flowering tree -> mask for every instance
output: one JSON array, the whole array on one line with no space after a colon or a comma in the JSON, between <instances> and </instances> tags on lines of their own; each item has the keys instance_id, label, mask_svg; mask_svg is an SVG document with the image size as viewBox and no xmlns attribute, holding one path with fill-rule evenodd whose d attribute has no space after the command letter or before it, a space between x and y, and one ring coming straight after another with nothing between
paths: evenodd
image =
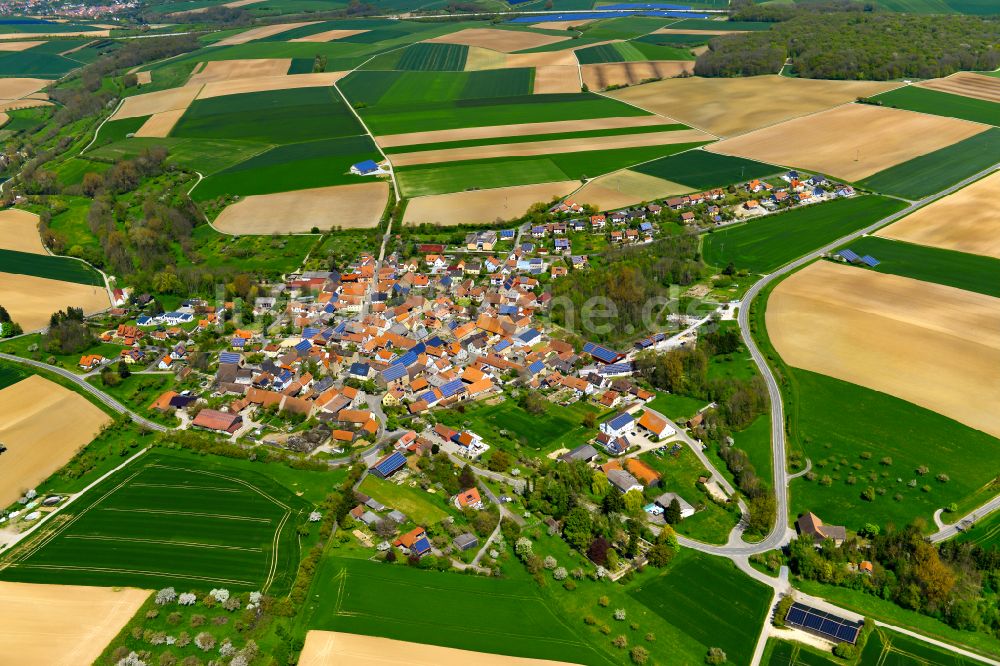
<instances>
[{"instance_id":1,"label":"flowering tree","mask_svg":"<svg viewBox=\"0 0 1000 666\"><path fill-rule=\"evenodd\" d=\"M137 653L133 651L118 661L116 666L146 666L146 662L140 659Z\"/></svg>"},{"instance_id":2,"label":"flowering tree","mask_svg":"<svg viewBox=\"0 0 1000 666\"><path fill-rule=\"evenodd\" d=\"M553 572L553 578L557 581L561 581L567 578L568 574L566 567L557 567Z\"/></svg>"},{"instance_id":3,"label":"flowering tree","mask_svg":"<svg viewBox=\"0 0 1000 666\"><path fill-rule=\"evenodd\" d=\"M227 589L222 588L218 589L211 589L210 594L217 602L224 603L230 598L230 593Z\"/></svg>"},{"instance_id":4,"label":"flowering tree","mask_svg":"<svg viewBox=\"0 0 1000 666\"><path fill-rule=\"evenodd\" d=\"M626 609L621 608L614 610L614 619L620 621L624 621L626 617Z\"/></svg>"},{"instance_id":5,"label":"flowering tree","mask_svg":"<svg viewBox=\"0 0 1000 666\"><path fill-rule=\"evenodd\" d=\"M172 603L177 600L178 596L174 588L172 586L158 591L155 598L155 603L158 605L165 605L169 603Z\"/></svg>"},{"instance_id":6,"label":"flowering tree","mask_svg":"<svg viewBox=\"0 0 1000 666\"><path fill-rule=\"evenodd\" d=\"M322 518L322 514L318 511L314 511L309 514L308 520L311 522L319 522Z\"/></svg>"},{"instance_id":7,"label":"flowering tree","mask_svg":"<svg viewBox=\"0 0 1000 666\"><path fill-rule=\"evenodd\" d=\"M550 555L545 557L544 562L544 567L549 570L555 569L557 565L557 559Z\"/></svg>"},{"instance_id":8,"label":"flowering tree","mask_svg":"<svg viewBox=\"0 0 1000 666\"><path fill-rule=\"evenodd\" d=\"M204 651L210 651L216 644L216 640L214 636L208 632L201 632L195 637L194 642L197 647Z\"/></svg>"},{"instance_id":9,"label":"flowering tree","mask_svg":"<svg viewBox=\"0 0 1000 666\"><path fill-rule=\"evenodd\" d=\"M181 593L178 598L178 604L186 606L194 605L197 600L197 596L193 593L187 592L189 593Z\"/></svg>"}]
</instances>

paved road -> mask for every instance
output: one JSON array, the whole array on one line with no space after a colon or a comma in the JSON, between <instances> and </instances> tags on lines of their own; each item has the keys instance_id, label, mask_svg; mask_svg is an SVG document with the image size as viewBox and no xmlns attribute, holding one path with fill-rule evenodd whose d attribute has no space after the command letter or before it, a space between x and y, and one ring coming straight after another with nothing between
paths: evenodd
<instances>
[{"instance_id":1,"label":"paved road","mask_svg":"<svg viewBox=\"0 0 1000 666\"><path fill-rule=\"evenodd\" d=\"M150 430L162 432L170 430L170 428L149 420L132 411L112 397L90 384L82 377L66 369L40 362L0 352L0 359L46 370L57 374L73 382L104 404L118 413L126 414L136 423Z\"/></svg>"},{"instance_id":2,"label":"paved road","mask_svg":"<svg viewBox=\"0 0 1000 666\"><path fill-rule=\"evenodd\" d=\"M1000 495L998 495L960 519L951 525L939 525L940 529L928 538L933 543L944 541L957 535L960 531L959 526L963 524L970 526L995 511L1000 510ZM938 514L935 514L935 519L938 520Z\"/></svg>"}]
</instances>

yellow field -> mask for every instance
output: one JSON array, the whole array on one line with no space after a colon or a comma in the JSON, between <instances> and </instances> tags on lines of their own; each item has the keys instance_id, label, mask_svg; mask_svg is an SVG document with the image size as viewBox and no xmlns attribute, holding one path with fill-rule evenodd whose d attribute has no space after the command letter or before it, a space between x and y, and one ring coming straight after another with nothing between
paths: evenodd
<instances>
[{"instance_id":1,"label":"yellow field","mask_svg":"<svg viewBox=\"0 0 1000 666\"><path fill-rule=\"evenodd\" d=\"M579 186L579 180L555 182L418 197L409 200L404 216L404 224L417 224L428 223L446 226L450 225L479 223L491 223L501 220L509 220L522 216L531 205L567 195Z\"/></svg>"},{"instance_id":2,"label":"yellow field","mask_svg":"<svg viewBox=\"0 0 1000 666\"><path fill-rule=\"evenodd\" d=\"M484 28L468 28L456 32L426 40L427 43L457 44L490 49L506 53L543 46L569 39L569 33L564 37L521 31Z\"/></svg>"},{"instance_id":3,"label":"yellow field","mask_svg":"<svg viewBox=\"0 0 1000 666\"><path fill-rule=\"evenodd\" d=\"M39 215L23 210L11 208L0 211L0 249L12 250L29 253L40 254L46 254L45 248L43 247L38 229Z\"/></svg>"},{"instance_id":4,"label":"yellow field","mask_svg":"<svg viewBox=\"0 0 1000 666\"><path fill-rule=\"evenodd\" d=\"M188 84L200 84L238 79L286 75L291 64L291 58L276 58L274 59L241 59L217 61L210 61L206 63L200 63L188 80Z\"/></svg>"},{"instance_id":5,"label":"yellow field","mask_svg":"<svg viewBox=\"0 0 1000 666\"><path fill-rule=\"evenodd\" d=\"M216 219L213 226L221 232L236 235L286 233L308 233L314 226L324 231L339 226L345 228L372 228L377 226L388 200L389 184L386 180L370 180L356 184L325 187L272 194L247 196L242 200L224 209Z\"/></svg>"},{"instance_id":6,"label":"yellow field","mask_svg":"<svg viewBox=\"0 0 1000 666\"><path fill-rule=\"evenodd\" d=\"M134 134L137 137L167 137L174 126L185 113L186 108L158 113L150 116Z\"/></svg>"},{"instance_id":7,"label":"yellow field","mask_svg":"<svg viewBox=\"0 0 1000 666\"><path fill-rule=\"evenodd\" d=\"M995 173L929 205L893 224L878 231L876 235L913 243L974 254L985 255L1000 259L1000 215L998 211L997 196L1000 191L1000 171Z\"/></svg>"},{"instance_id":8,"label":"yellow field","mask_svg":"<svg viewBox=\"0 0 1000 666\"><path fill-rule=\"evenodd\" d=\"M308 21L306 22L273 24L255 28L227 37L209 46L225 46L241 44L279 34L302 26L311 25L317 21Z\"/></svg>"},{"instance_id":9,"label":"yellow field","mask_svg":"<svg viewBox=\"0 0 1000 666\"><path fill-rule=\"evenodd\" d=\"M771 294L766 313L767 329L776 350L788 364L883 392L939 413L994 436L1000 436L1000 387L996 370L1000 365L1000 299L993 297L888 274L820 261L782 281Z\"/></svg>"},{"instance_id":10,"label":"yellow field","mask_svg":"<svg viewBox=\"0 0 1000 666\"><path fill-rule=\"evenodd\" d=\"M369 31L367 30L356 30L334 29L307 36L288 40L291 42L307 42L312 43L333 41Z\"/></svg>"},{"instance_id":11,"label":"yellow field","mask_svg":"<svg viewBox=\"0 0 1000 666\"><path fill-rule=\"evenodd\" d=\"M0 302L8 311L14 321L20 324L25 332L36 330L47 326L53 312L71 306L83 308L86 314L92 314L108 308L111 302L104 287L91 286L25 275L0 272Z\"/></svg>"},{"instance_id":12,"label":"yellow field","mask_svg":"<svg viewBox=\"0 0 1000 666\"><path fill-rule=\"evenodd\" d=\"M693 73L694 69L694 61L640 61L633 62L590 64L581 66L583 80L590 90L603 90L610 86L634 85L649 79L665 79Z\"/></svg>"},{"instance_id":13,"label":"yellow field","mask_svg":"<svg viewBox=\"0 0 1000 666\"><path fill-rule=\"evenodd\" d=\"M187 85L175 88L147 93L125 98L121 106L113 116L111 120L148 116L169 111L184 110L195 99L202 87L199 83L195 85Z\"/></svg>"},{"instance_id":14,"label":"yellow field","mask_svg":"<svg viewBox=\"0 0 1000 666\"><path fill-rule=\"evenodd\" d=\"M548 66L536 67L533 85L533 94L575 93L581 90L580 74L579 66Z\"/></svg>"},{"instance_id":15,"label":"yellow field","mask_svg":"<svg viewBox=\"0 0 1000 666\"><path fill-rule=\"evenodd\" d=\"M962 120L870 105L849 104L706 146L710 152L745 157L775 164L809 169L851 181L856 181L888 168L953 144L987 130L989 126Z\"/></svg>"},{"instance_id":16,"label":"yellow field","mask_svg":"<svg viewBox=\"0 0 1000 666\"><path fill-rule=\"evenodd\" d=\"M985 76L969 72L959 72L947 77L925 81L916 85L934 90L1000 103L1000 78Z\"/></svg>"},{"instance_id":17,"label":"yellow field","mask_svg":"<svg viewBox=\"0 0 1000 666\"><path fill-rule=\"evenodd\" d=\"M40 45L46 43L43 41L4 41L0 43L0 52L17 52L26 50Z\"/></svg>"},{"instance_id":18,"label":"yellow field","mask_svg":"<svg viewBox=\"0 0 1000 666\"><path fill-rule=\"evenodd\" d=\"M206 83L196 99L204 99L226 95L277 90L313 87L329 87L345 76L348 72L325 72L321 73L311 73L288 76L288 75L265 76L235 79Z\"/></svg>"},{"instance_id":19,"label":"yellow field","mask_svg":"<svg viewBox=\"0 0 1000 666\"><path fill-rule=\"evenodd\" d=\"M0 505L6 506L17 500L27 489L33 488L63 466L77 451L88 444L111 419L101 410L77 393L39 376L33 375L0 391L0 442L7 446L0 469Z\"/></svg>"},{"instance_id":20,"label":"yellow field","mask_svg":"<svg viewBox=\"0 0 1000 666\"><path fill-rule=\"evenodd\" d=\"M523 658L478 652L348 633L312 630L307 633L305 644L298 662L300 666L331 666L335 665L368 666L571 666L566 662Z\"/></svg>"},{"instance_id":21,"label":"yellow field","mask_svg":"<svg viewBox=\"0 0 1000 666\"><path fill-rule=\"evenodd\" d=\"M692 191L690 187L645 174L626 169L600 176L590 181L571 195L573 200L581 204L593 204L603 211L684 193Z\"/></svg>"},{"instance_id":22,"label":"yellow field","mask_svg":"<svg viewBox=\"0 0 1000 666\"><path fill-rule=\"evenodd\" d=\"M40 90L53 82L51 80L35 78L0 78L0 100L14 100L26 97Z\"/></svg>"},{"instance_id":23,"label":"yellow field","mask_svg":"<svg viewBox=\"0 0 1000 666\"><path fill-rule=\"evenodd\" d=\"M802 79L770 75L742 78L706 78L694 77L671 79L622 90L612 91L609 95L666 117L673 118L687 125L705 130L721 137L732 136L853 101L859 96L870 96L898 87L897 83L835 81Z\"/></svg>"},{"instance_id":24,"label":"yellow field","mask_svg":"<svg viewBox=\"0 0 1000 666\"><path fill-rule=\"evenodd\" d=\"M135 614L151 593L146 590L0 582L0 643L3 647L0 662L22 666L74 666L93 663L109 643Z\"/></svg>"}]
</instances>

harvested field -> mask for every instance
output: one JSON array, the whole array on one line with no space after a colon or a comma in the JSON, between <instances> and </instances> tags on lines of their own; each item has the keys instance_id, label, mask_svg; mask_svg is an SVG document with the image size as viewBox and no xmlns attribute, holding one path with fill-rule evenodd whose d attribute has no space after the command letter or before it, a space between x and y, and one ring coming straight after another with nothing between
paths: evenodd
<instances>
[{"instance_id":1,"label":"harvested field","mask_svg":"<svg viewBox=\"0 0 1000 666\"><path fill-rule=\"evenodd\" d=\"M24 210L10 208L0 212L0 249L13 250L21 252L37 254L47 254L41 242L38 226L40 219L38 215Z\"/></svg>"},{"instance_id":2,"label":"harvested field","mask_svg":"<svg viewBox=\"0 0 1000 666\"><path fill-rule=\"evenodd\" d=\"M198 94L202 87L201 85L187 85L176 88L142 94L125 98L121 106L113 116L111 120L148 116L168 111L185 110Z\"/></svg>"},{"instance_id":3,"label":"harvested field","mask_svg":"<svg viewBox=\"0 0 1000 666\"><path fill-rule=\"evenodd\" d=\"M262 2L264 0L233 0L233 1L220 4L221 5L211 5L190 10L174 12L166 15L172 17L185 14L197 14L206 12L209 8L220 7L237 8Z\"/></svg>"},{"instance_id":4,"label":"harvested field","mask_svg":"<svg viewBox=\"0 0 1000 666\"><path fill-rule=\"evenodd\" d=\"M181 117L185 113L186 109L179 109L177 110L167 111L150 116L134 134L135 137L154 137L161 138L169 136L171 131Z\"/></svg>"},{"instance_id":5,"label":"harvested field","mask_svg":"<svg viewBox=\"0 0 1000 666\"><path fill-rule=\"evenodd\" d=\"M698 130L687 130L616 135L503 144L434 150L392 154L390 160L395 168L415 165L503 157L523 157L591 151L710 141L712 137Z\"/></svg>"},{"instance_id":6,"label":"harvested field","mask_svg":"<svg viewBox=\"0 0 1000 666\"><path fill-rule=\"evenodd\" d=\"M345 76L348 72L323 72L288 76L284 75L239 79L207 83L197 96L199 100L222 96L246 93L319 87L329 87Z\"/></svg>"},{"instance_id":7,"label":"harvested field","mask_svg":"<svg viewBox=\"0 0 1000 666\"><path fill-rule=\"evenodd\" d=\"M578 66L545 66L535 68L533 94L568 93L578 92L581 88Z\"/></svg>"},{"instance_id":8,"label":"harvested field","mask_svg":"<svg viewBox=\"0 0 1000 666\"><path fill-rule=\"evenodd\" d=\"M52 80L35 78L0 78L0 100L13 100L25 97L40 90L53 82Z\"/></svg>"},{"instance_id":9,"label":"harvested field","mask_svg":"<svg viewBox=\"0 0 1000 666\"><path fill-rule=\"evenodd\" d=\"M690 187L653 176L626 169L604 175L591 180L573 194L572 198L579 203L596 205L600 210L614 209L642 202L693 191Z\"/></svg>"},{"instance_id":10,"label":"harvested field","mask_svg":"<svg viewBox=\"0 0 1000 666\"><path fill-rule=\"evenodd\" d=\"M553 30L568 30L572 27L577 26L582 26L590 23L598 19L581 19L583 20L578 20L543 22L532 24L532 27Z\"/></svg>"},{"instance_id":11,"label":"harvested field","mask_svg":"<svg viewBox=\"0 0 1000 666\"><path fill-rule=\"evenodd\" d=\"M0 272L0 302L8 311L12 319L21 325L26 332L40 329L48 325L52 313L69 305L83 308L87 315L109 308L109 298L104 287L80 284L28 275Z\"/></svg>"},{"instance_id":12,"label":"harvested field","mask_svg":"<svg viewBox=\"0 0 1000 666\"><path fill-rule=\"evenodd\" d=\"M771 75L741 78L708 78L692 77L666 80L628 89L609 92L610 96L723 137L732 136L853 101L860 96L870 96L898 87L897 83L833 81L791 78Z\"/></svg>"},{"instance_id":13,"label":"harvested field","mask_svg":"<svg viewBox=\"0 0 1000 666\"><path fill-rule=\"evenodd\" d=\"M507 60L509 56L507 54L492 50L479 47L470 47L466 58L465 71L476 71L490 69L503 69L507 67Z\"/></svg>"},{"instance_id":14,"label":"harvested field","mask_svg":"<svg viewBox=\"0 0 1000 666\"><path fill-rule=\"evenodd\" d=\"M246 31L223 39L211 45L213 46L226 46L242 44L252 41L272 36L300 27L316 23L317 21L277 24L268 25L251 29Z\"/></svg>"},{"instance_id":15,"label":"harvested field","mask_svg":"<svg viewBox=\"0 0 1000 666\"><path fill-rule=\"evenodd\" d=\"M544 46L569 39L570 35L563 37L523 31L482 28L471 28L427 40L425 43L454 44L486 48L506 53Z\"/></svg>"},{"instance_id":16,"label":"harvested field","mask_svg":"<svg viewBox=\"0 0 1000 666\"><path fill-rule=\"evenodd\" d=\"M0 582L0 641L7 655L17 655L17 663L23 666L67 666L93 663L138 610L150 594L149 590Z\"/></svg>"},{"instance_id":17,"label":"harvested field","mask_svg":"<svg viewBox=\"0 0 1000 666\"><path fill-rule=\"evenodd\" d=\"M197 67L188 80L189 85L238 79L279 76L286 75L291 64L291 58L277 58L273 59L248 59L213 61L202 63Z\"/></svg>"},{"instance_id":18,"label":"harvested field","mask_svg":"<svg viewBox=\"0 0 1000 666\"><path fill-rule=\"evenodd\" d=\"M1000 217L997 213L996 198L1000 188L1000 172L995 173L925 207L897 222L876 232L877 236L945 249L992 257L1000 259Z\"/></svg>"},{"instance_id":19,"label":"harvested field","mask_svg":"<svg viewBox=\"0 0 1000 666\"><path fill-rule=\"evenodd\" d=\"M46 42L40 41L6 41L4 42L0 42L0 52L20 52L43 44Z\"/></svg>"},{"instance_id":20,"label":"harvested field","mask_svg":"<svg viewBox=\"0 0 1000 666\"><path fill-rule=\"evenodd\" d=\"M6 101L0 100L0 112L4 112L14 110L47 106L52 106L51 102L45 100L32 98L24 98L19 100Z\"/></svg>"},{"instance_id":21,"label":"harvested field","mask_svg":"<svg viewBox=\"0 0 1000 666\"><path fill-rule=\"evenodd\" d=\"M556 197L562 197L570 193L579 186L579 181L564 181L537 184L418 197L410 199L405 212L403 224L414 224L429 223L445 225L476 223L491 223L497 220L508 220L522 216L532 204L549 201Z\"/></svg>"},{"instance_id":22,"label":"harvested field","mask_svg":"<svg viewBox=\"0 0 1000 666\"><path fill-rule=\"evenodd\" d=\"M578 66L578 62L573 50L567 49L566 50L532 53L525 53L521 54L517 53L508 55L506 61L506 67L533 67L556 66Z\"/></svg>"},{"instance_id":23,"label":"harvested field","mask_svg":"<svg viewBox=\"0 0 1000 666\"><path fill-rule=\"evenodd\" d=\"M148 71L145 71L136 73L137 79L137 83L140 85L147 85L152 83L152 72Z\"/></svg>"},{"instance_id":24,"label":"harvested field","mask_svg":"<svg viewBox=\"0 0 1000 666\"><path fill-rule=\"evenodd\" d=\"M16 501L26 488L33 488L63 466L78 450L90 443L103 426L111 422L110 417L79 394L37 375L32 375L0 391L0 440L9 448L4 454L4 464L0 468L0 504L6 506Z\"/></svg>"},{"instance_id":25,"label":"harvested field","mask_svg":"<svg viewBox=\"0 0 1000 666\"><path fill-rule=\"evenodd\" d=\"M402 666L465 666L471 663L483 666L557 666L569 663L517 657L462 650L438 646L349 633L312 630L307 633L304 647L298 662L301 666L326 666L334 664L350 664L354 666L386 666L390 664Z\"/></svg>"},{"instance_id":26,"label":"harvested field","mask_svg":"<svg viewBox=\"0 0 1000 666\"><path fill-rule=\"evenodd\" d=\"M517 124L428 131L388 135L376 137L376 141L383 147L395 147L453 141L515 136L529 136L541 134L611 129L622 127L644 127L664 124L662 117L652 116L634 116Z\"/></svg>"},{"instance_id":27,"label":"harvested field","mask_svg":"<svg viewBox=\"0 0 1000 666\"><path fill-rule=\"evenodd\" d=\"M653 78L667 79L694 72L694 61L637 61L633 62L590 64L581 66L583 80L590 90L603 90L610 86L634 85Z\"/></svg>"},{"instance_id":28,"label":"harvested field","mask_svg":"<svg viewBox=\"0 0 1000 666\"><path fill-rule=\"evenodd\" d=\"M291 42L307 42L312 43L333 41L358 34L368 32L368 30L355 30L334 29L289 40Z\"/></svg>"},{"instance_id":29,"label":"harvested field","mask_svg":"<svg viewBox=\"0 0 1000 666\"><path fill-rule=\"evenodd\" d=\"M916 85L938 91L994 102L1000 103L1000 78L985 76L968 72L959 72L945 78L933 79L921 82Z\"/></svg>"},{"instance_id":30,"label":"harvested field","mask_svg":"<svg viewBox=\"0 0 1000 666\"><path fill-rule=\"evenodd\" d=\"M337 226L345 228L374 228L380 220L388 199L389 183L383 180L349 185L342 185L246 197L241 201L224 209L214 222L215 228L224 233L238 235L253 234L308 233L314 226L324 231ZM344 211L350 211L350 215L344 215Z\"/></svg>"},{"instance_id":31,"label":"harvested field","mask_svg":"<svg viewBox=\"0 0 1000 666\"><path fill-rule=\"evenodd\" d=\"M1000 436L1000 384L996 383L995 369L1000 366L1000 299L927 282L820 261L786 279L771 293L766 314L767 328L775 348L789 365L840 379L901 398L994 436Z\"/></svg>"},{"instance_id":32,"label":"harvested field","mask_svg":"<svg viewBox=\"0 0 1000 666\"><path fill-rule=\"evenodd\" d=\"M961 120L869 105L850 104L723 141L705 148L711 152L750 158L776 164L814 170L851 181L856 181L917 157L948 146L987 130L988 126Z\"/></svg>"},{"instance_id":33,"label":"harvested field","mask_svg":"<svg viewBox=\"0 0 1000 666\"><path fill-rule=\"evenodd\" d=\"M662 28L653 32L652 34L681 34L686 35L691 34L701 36L709 35L714 36L743 33L747 31L733 30L700 30L696 31L680 29Z\"/></svg>"},{"instance_id":34,"label":"harvested field","mask_svg":"<svg viewBox=\"0 0 1000 666\"><path fill-rule=\"evenodd\" d=\"M109 37L110 29L66 32L46 33L30 33L31 37L42 38L79 37L87 37L104 38ZM26 37L28 33L0 33L0 40L22 40Z\"/></svg>"}]
</instances>

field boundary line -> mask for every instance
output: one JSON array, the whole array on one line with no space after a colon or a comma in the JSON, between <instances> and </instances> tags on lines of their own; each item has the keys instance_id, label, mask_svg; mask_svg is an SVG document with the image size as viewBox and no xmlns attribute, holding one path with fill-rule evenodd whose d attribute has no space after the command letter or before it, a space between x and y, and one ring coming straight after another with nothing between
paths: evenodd
<instances>
[{"instance_id":1,"label":"field boundary line","mask_svg":"<svg viewBox=\"0 0 1000 666\"><path fill-rule=\"evenodd\" d=\"M132 542L189 547L209 549L216 549L233 550L249 552L262 552L262 548L252 548L237 546L191 542L186 542L155 539L136 537L119 537L103 535L66 535L66 539L94 540L101 541Z\"/></svg>"}]
</instances>

